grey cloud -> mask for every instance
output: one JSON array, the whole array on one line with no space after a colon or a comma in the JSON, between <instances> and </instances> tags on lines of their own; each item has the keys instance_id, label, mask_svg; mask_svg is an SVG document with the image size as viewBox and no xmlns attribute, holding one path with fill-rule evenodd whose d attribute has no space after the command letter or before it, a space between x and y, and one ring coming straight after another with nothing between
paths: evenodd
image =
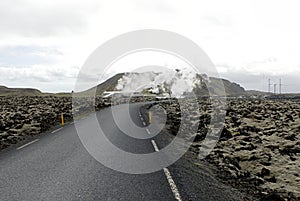
<instances>
[{"instance_id":1,"label":"grey cloud","mask_svg":"<svg viewBox=\"0 0 300 201\"><path fill-rule=\"evenodd\" d=\"M227 79L233 82L235 82L239 84L247 90L253 90L268 91L268 80L270 77L272 85L273 84L279 84L279 80L281 77L283 86L282 87L282 92L289 93L300 93L300 83L299 76L291 73L287 74L283 74L280 76L275 76L270 73L271 74L264 74L260 73L254 74L244 71L240 70L229 70L225 73L220 73L220 77ZM270 90L273 90L272 86Z\"/></svg>"},{"instance_id":2,"label":"grey cloud","mask_svg":"<svg viewBox=\"0 0 300 201\"><path fill-rule=\"evenodd\" d=\"M86 17L92 12L94 8L87 3L77 4L72 2L66 3L56 3L44 4L46 3L42 1L27 1L12 0L10 1L0 1L0 35L17 35L33 37L38 36L38 37L51 36L60 34L64 34L72 32L84 32L87 25Z\"/></svg>"},{"instance_id":3,"label":"grey cloud","mask_svg":"<svg viewBox=\"0 0 300 201\"><path fill-rule=\"evenodd\" d=\"M255 61L251 62L246 65L248 66L256 65L263 64L271 63L275 63L279 60L278 59L274 57L269 57L271 58L263 59L265 60Z\"/></svg>"},{"instance_id":4,"label":"grey cloud","mask_svg":"<svg viewBox=\"0 0 300 201\"><path fill-rule=\"evenodd\" d=\"M0 62L1 66L15 66L22 67L31 65L44 64L55 63L59 57L63 55L63 54L59 49L54 47L32 46L6 46L4 47L0 47Z\"/></svg>"},{"instance_id":5,"label":"grey cloud","mask_svg":"<svg viewBox=\"0 0 300 201\"><path fill-rule=\"evenodd\" d=\"M208 16L204 18L205 20L214 25L219 26L232 26L233 22L232 24L232 21L229 16L222 16L218 17L214 16Z\"/></svg>"},{"instance_id":6,"label":"grey cloud","mask_svg":"<svg viewBox=\"0 0 300 201\"><path fill-rule=\"evenodd\" d=\"M171 13L175 12L172 6L171 5L173 4L169 4L163 1L159 0L136 0L135 3L136 7L137 5L137 10L145 10L151 12L156 12L167 13Z\"/></svg>"},{"instance_id":7,"label":"grey cloud","mask_svg":"<svg viewBox=\"0 0 300 201\"><path fill-rule=\"evenodd\" d=\"M37 87L38 86L40 82L55 82L59 80L64 80L71 79L75 80L76 77L78 72L76 69L72 68L65 68L42 66L31 66L29 67L21 67L23 68L15 67L0 67L1 80L0 81L5 83L6 82L21 82L25 83L30 82L36 82Z\"/></svg>"}]
</instances>

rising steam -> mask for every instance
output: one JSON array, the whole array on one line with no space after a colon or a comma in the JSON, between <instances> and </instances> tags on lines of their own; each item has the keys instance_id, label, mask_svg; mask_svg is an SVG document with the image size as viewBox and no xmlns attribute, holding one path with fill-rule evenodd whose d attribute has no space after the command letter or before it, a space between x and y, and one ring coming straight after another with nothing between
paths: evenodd
<instances>
[{"instance_id":1,"label":"rising steam","mask_svg":"<svg viewBox=\"0 0 300 201\"><path fill-rule=\"evenodd\" d=\"M153 72L135 73L126 73L118 82L116 89L122 91L130 92L134 91L139 92L144 92L167 96L172 97L181 97L192 92L196 88L202 88L203 84L203 77L196 73L185 69L181 70L177 69L175 70L169 70L162 72L157 73Z\"/></svg>"}]
</instances>

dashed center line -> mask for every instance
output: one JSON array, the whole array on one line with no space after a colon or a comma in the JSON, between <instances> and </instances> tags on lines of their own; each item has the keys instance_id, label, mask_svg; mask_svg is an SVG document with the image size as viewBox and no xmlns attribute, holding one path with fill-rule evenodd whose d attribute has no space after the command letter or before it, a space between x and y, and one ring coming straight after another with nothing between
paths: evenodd
<instances>
[{"instance_id":1,"label":"dashed center line","mask_svg":"<svg viewBox=\"0 0 300 201\"><path fill-rule=\"evenodd\" d=\"M163 168L165 174L167 178L169 184L174 195L176 200L181 201L182 201L180 194L176 185L168 169L167 168Z\"/></svg>"},{"instance_id":2,"label":"dashed center line","mask_svg":"<svg viewBox=\"0 0 300 201\"><path fill-rule=\"evenodd\" d=\"M153 146L155 151L158 152L159 152L158 146L156 144L154 140L151 140L151 142Z\"/></svg>"},{"instance_id":3,"label":"dashed center line","mask_svg":"<svg viewBox=\"0 0 300 201\"><path fill-rule=\"evenodd\" d=\"M147 125L142 116L140 112L139 111L139 115L142 122L145 127Z\"/></svg>"},{"instance_id":4,"label":"dashed center line","mask_svg":"<svg viewBox=\"0 0 300 201\"><path fill-rule=\"evenodd\" d=\"M59 128L51 132L51 133L55 133L62 129L64 127L60 127L62 128Z\"/></svg>"},{"instance_id":5,"label":"dashed center line","mask_svg":"<svg viewBox=\"0 0 300 201\"><path fill-rule=\"evenodd\" d=\"M40 139L36 139L32 141L17 148L17 150L19 150L25 147L38 141Z\"/></svg>"},{"instance_id":6,"label":"dashed center line","mask_svg":"<svg viewBox=\"0 0 300 201\"><path fill-rule=\"evenodd\" d=\"M174 196L177 201L182 201L182 199L180 195L179 191L175 183L175 182L172 177L170 172L167 168L163 168L164 173L170 186L172 192ZM151 140L151 142L154 148L155 152L159 152L159 149L155 141L153 140ZM139 115L142 122L145 127L146 125L146 124L140 112L139 111ZM146 130L147 132L150 136L150 131L147 127Z\"/></svg>"},{"instance_id":7,"label":"dashed center line","mask_svg":"<svg viewBox=\"0 0 300 201\"><path fill-rule=\"evenodd\" d=\"M179 191L175 183L175 182L172 177L171 174L167 168L163 168L164 173L170 186L171 190L172 191L174 195L176 200L181 201L182 201L182 199L180 195ZM155 151L158 152L159 150L157 145L154 140L151 140L151 142L153 146Z\"/></svg>"}]
</instances>

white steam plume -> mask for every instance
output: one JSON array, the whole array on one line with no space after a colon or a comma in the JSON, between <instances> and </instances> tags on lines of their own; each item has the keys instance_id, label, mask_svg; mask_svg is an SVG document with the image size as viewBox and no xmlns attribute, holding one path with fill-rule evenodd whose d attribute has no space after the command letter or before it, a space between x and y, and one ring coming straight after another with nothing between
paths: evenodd
<instances>
[{"instance_id":1,"label":"white steam plume","mask_svg":"<svg viewBox=\"0 0 300 201\"><path fill-rule=\"evenodd\" d=\"M181 97L186 93L190 93L196 85L201 87L201 82L202 80L199 75L192 71L185 69L180 70L176 69L177 70L169 70L162 72L157 73L153 72L135 73L126 73L118 82L116 89L122 91L132 91L141 92L145 90L151 93L162 95L167 95L173 97Z\"/></svg>"}]
</instances>

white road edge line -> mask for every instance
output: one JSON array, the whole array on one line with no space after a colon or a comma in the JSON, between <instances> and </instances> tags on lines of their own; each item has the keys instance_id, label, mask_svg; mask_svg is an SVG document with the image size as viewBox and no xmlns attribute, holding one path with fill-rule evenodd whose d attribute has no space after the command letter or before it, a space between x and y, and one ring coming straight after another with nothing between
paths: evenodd
<instances>
[{"instance_id":1,"label":"white road edge line","mask_svg":"<svg viewBox=\"0 0 300 201\"><path fill-rule=\"evenodd\" d=\"M150 135L151 134L149 129L147 127L146 129L147 133Z\"/></svg>"},{"instance_id":2,"label":"white road edge line","mask_svg":"<svg viewBox=\"0 0 300 201\"><path fill-rule=\"evenodd\" d=\"M172 177L171 174L167 168L163 168L164 173L170 186L171 190L172 191L174 195L176 200L181 201L182 201L182 199L180 195L179 191L175 183L175 182ZM159 150L157 145L154 140L151 140L151 142L153 146L155 151L158 152Z\"/></svg>"},{"instance_id":3,"label":"white road edge line","mask_svg":"<svg viewBox=\"0 0 300 201\"><path fill-rule=\"evenodd\" d=\"M36 139L32 141L17 148L17 150L19 150L25 147L38 141L40 139Z\"/></svg>"},{"instance_id":4,"label":"white road edge line","mask_svg":"<svg viewBox=\"0 0 300 201\"><path fill-rule=\"evenodd\" d=\"M61 128L59 128L51 132L51 133L55 133L63 128L62 126Z\"/></svg>"}]
</instances>

